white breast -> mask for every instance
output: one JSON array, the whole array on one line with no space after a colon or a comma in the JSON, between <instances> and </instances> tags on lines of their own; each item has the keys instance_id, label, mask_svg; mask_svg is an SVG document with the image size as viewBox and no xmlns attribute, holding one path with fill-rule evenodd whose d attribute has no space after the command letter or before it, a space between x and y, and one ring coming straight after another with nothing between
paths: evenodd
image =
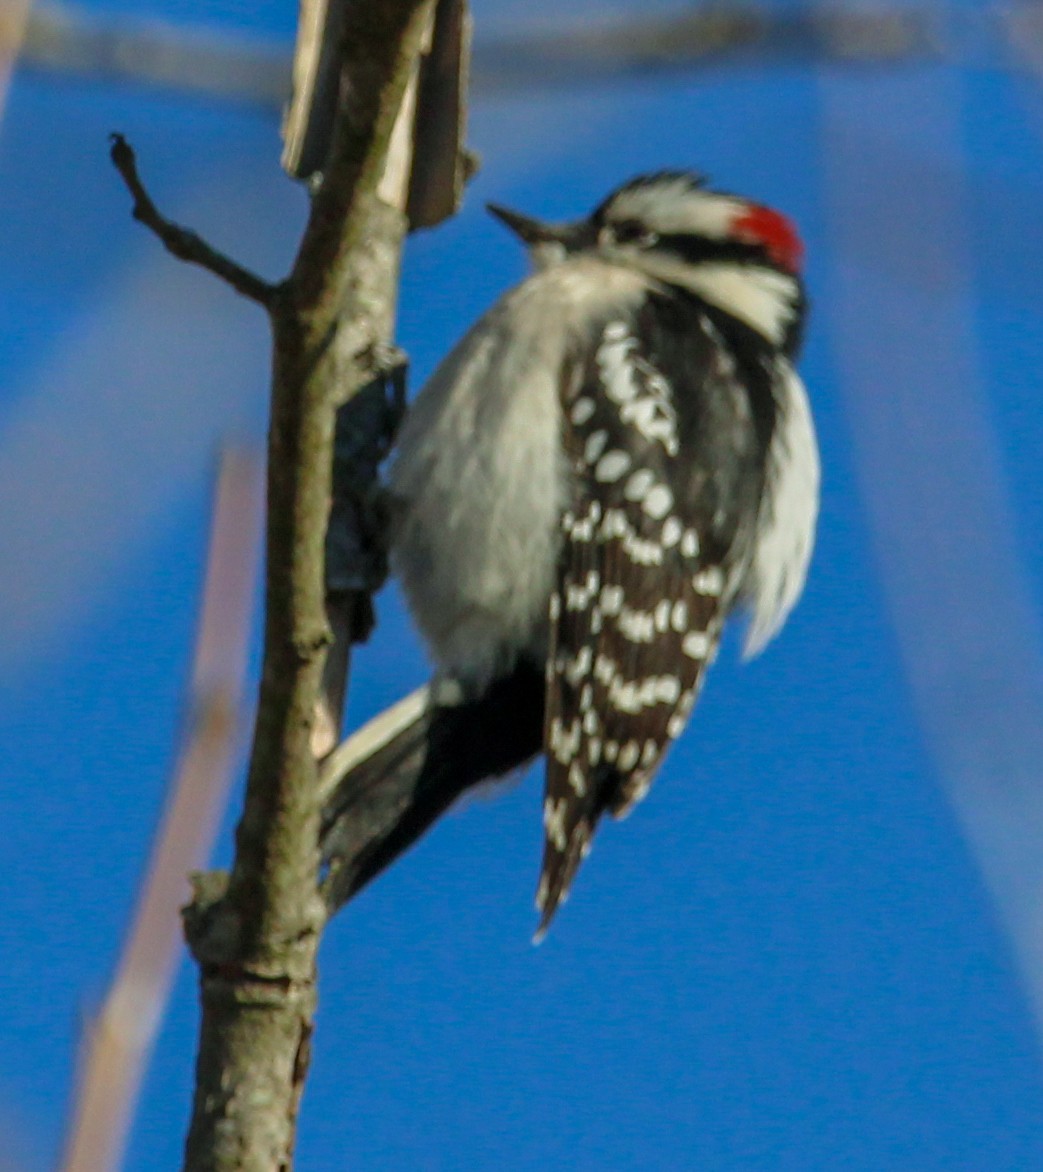
<instances>
[{"instance_id":1,"label":"white breast","mask_svg":"<svg viewBox=\"0 0 1043 1172\"><path fill-rule=\"evenodd\" d=\"M521 650L542 655L545 646L547 604L553 587L560 541L559 520L572 488L561 444L559 381L570 338L586 328L590 315L625 307L647 287L640 275L589 260L574 260L535 275L499 300L475 325L439 367L420 393L403 427L390 485L397 512L391 559L418 624L440 666L478 687L505 669Z\"/></svg>"}]
</instances>

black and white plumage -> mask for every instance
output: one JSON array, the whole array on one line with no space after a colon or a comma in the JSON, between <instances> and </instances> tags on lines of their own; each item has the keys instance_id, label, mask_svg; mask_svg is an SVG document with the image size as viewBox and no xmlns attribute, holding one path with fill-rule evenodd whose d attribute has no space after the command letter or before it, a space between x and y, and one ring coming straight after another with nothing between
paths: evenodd
<instances>
[{"instance_id":1,"label":"black and white plumage","mask_svg":"<svg viewBox=\"0 0 1043 1172\"><path fill-rule=\"evenodd\" d=\"M778 631L802 590L813 541L820 467L807 398L793 365L805 313L798 238L787 220L760 205L710 190L694 175L670 172L640 177L614 192L585 221L552 226L492 208L528 245L539 270L495 304L463 338L422 391L404 425L390 486L397 511L391 561L440 670L436 700L381 760L360 769L409 768L436 815L461 788L546 752L545 851L538 892L542 932L566 895L603 813L622 814L644 795L668 747L688 720L726 617L739 604L751 613L746 649L754 654ZM513 723L495 697L507 697L519 719ZM498 722L512 734L486 735Z\"/></svg>"}]
</instances>

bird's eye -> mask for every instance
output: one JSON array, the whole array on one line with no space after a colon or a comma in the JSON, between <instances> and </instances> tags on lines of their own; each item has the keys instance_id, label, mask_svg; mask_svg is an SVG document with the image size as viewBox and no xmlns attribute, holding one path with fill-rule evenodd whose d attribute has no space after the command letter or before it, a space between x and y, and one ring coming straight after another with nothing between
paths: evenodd
<instances>
[{"instance_id":1,"label":"bird's eye","mask_svg":"<svg viewBox=\"0 0 1043 1172\"><path fill-rule=\"evenodd\" d=\"M619 244L633 244L643 247L649 247L655 244L658 239L657 234L647 228L647 226L636 220L627 220L613 225L611 230L614 241Z\"/></svg>"}]
</instances>

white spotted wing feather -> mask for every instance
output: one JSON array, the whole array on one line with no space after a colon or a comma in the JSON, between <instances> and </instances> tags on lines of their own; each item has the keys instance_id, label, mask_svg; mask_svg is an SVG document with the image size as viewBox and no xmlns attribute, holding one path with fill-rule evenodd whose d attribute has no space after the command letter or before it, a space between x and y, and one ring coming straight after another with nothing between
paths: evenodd
<instances>
[{"instance_id":1,"label":"white spotted wing feather","mask_svg":"<svg viewBox=\"0 0 1043 1172\"><path fill-rule=\"evenodd\" d=\"M545 852L537 902L542 913L541 934L566 894L605 810L619 817L645 794L669 744L681 733L692 709L705 666L713 657L727 600L728 576L718 561L726 550L704 523L706 501L689 491L693 469L678 465L682 426L675 393L649 362L641 338L620 322L608 324L584 378L564 380L573 395L563 406L567 422L565 442L576 477L576 500L563 519L564 544L557 587L551 603L545 736L547 775L544 810ZM703 380L712 370L710 337L701 335L692 344L692 378Z\"/></svg>"}]
</instances>

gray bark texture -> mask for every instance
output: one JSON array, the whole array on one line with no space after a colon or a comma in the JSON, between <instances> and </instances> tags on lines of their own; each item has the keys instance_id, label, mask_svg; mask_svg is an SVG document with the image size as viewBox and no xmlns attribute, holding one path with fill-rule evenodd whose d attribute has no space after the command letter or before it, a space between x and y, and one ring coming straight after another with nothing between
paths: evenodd
<instances>
[{"instance_id":1,"label":"gray bark texture","mask_svg":"<svg viewBox=\"0 0 1043 1172\"><path fill-rule=\"evenodd\" d=\"M405 218L377 198L393 125L427 31L433 0L351 0L345 6L340 48L341 84L327 162L292 272L285 281L263 292L273 331L272 407L269 440L266 609L263 668L244 808L237 832L235 859L228 880L204 876L186 913L186 933L201 970L202 1017L194 1105L184 1161L188 1172L280 1172L292 1168L298 1106L308 1066L316 996L316 951L327 913L318 892L320 807L311 733L330 635L325 606L324 546L330 503L335 408L381 376L379 352L389 333Z\"/></svg>"},{"instance_id":2,"label":"gray bark texture","mask_svg":"<svg viewBox=\"0 0 1043 1172\"><path fill-rule=\"evenodd\" d=\"M291 1172L298 1110L308 1068L316 998L316 953L327 918L359 885L332 901L320 887L320 838L331 814L322 810L331 786L318 767L338 739L351 644L365 638L372 623L370 596L385 576L384 531L374 486L403 406L403 360L391 344L402 245L408 226L430 226L456 211L469 165L463 146L470 23L465 0L302 0L296 94L286 123L292 171L307 153L314 197L292 273L280 283L266 282L159 212L138 175L134 152L121 136L113 135L112 160L133 199L133 213L176 257L207 269L268 312L274 340L268 460L266 606L262 673L246 792L231 873L196 876L194 897L184 912L186 938L200 968L202 1012L193 1111L185 1151L185 1172ZM340 869L351 875L374 848L392 842L394 858L422 832L410 808L417 795L395 792L335 803L353 850Z\"/></svg>"}]
</instances>

